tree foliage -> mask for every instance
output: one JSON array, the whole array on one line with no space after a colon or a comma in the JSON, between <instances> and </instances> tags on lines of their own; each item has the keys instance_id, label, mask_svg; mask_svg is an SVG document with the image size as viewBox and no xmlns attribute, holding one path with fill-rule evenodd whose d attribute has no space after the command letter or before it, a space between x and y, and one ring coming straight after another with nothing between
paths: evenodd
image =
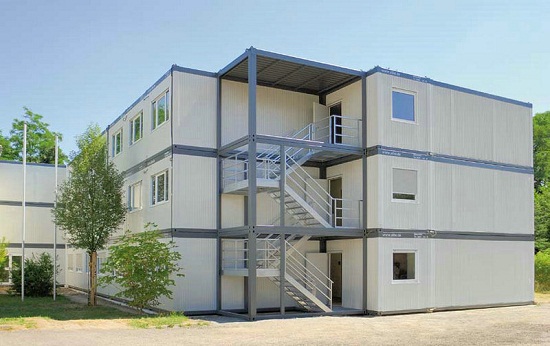
<instances>
[{"instance_id":1,"label":"tree foliage","mask_svg":"<svg viewBox=\"0 0 550 346\"><path fill-rule=\"evenodd\" d=\"M12 126L9 137L5 136L0 132L0 143L3 149L0 159L22 161L23 135L24 123L27 123L27 161L37 163L54 163L55 159L55 136L57 135L60 141L62 141L62 135L57 132L53 132L49 130L49 124L43 121L43 116L33 112L24 106L25 114L22 119L13 119ZM60 148L59 151L59 162L63 163L67 161L67 157Z\"/></svg>"},{"instance_id":2,"label":"tree foliage","mask_svg":"<svg viewBox=\"0 0 550 346\"><path fill-rule=\"evenodd\" d=\"M39 256L35 258L34 254L31 258L26 258L24 263L25 269L25 296L36 297L53 295L53 267L52 256L47 253L43 253ZM12 281L13 285L11 291L21 295L21 285L22 277L21 268L16 266L12 270ZM58 273L58 268L55 269Z\"/></svg>"},{"instance_id":3,"label":"tree foliage","mask_svg":"<svg viewBox=\"0 0 550 346\"><path fill-rule=\"evenodd\" d=\"M549 250L543 251L538 252L535 256L535 290L538 292L550 292L550 248Z\"/></svg>"},{"instance_id":4,"label":"tree foliage","mask_svg":"<svg viewBox=\"0 0 550 346\"><path fill-rule=\"evenodd\" d=\"M3 238L0 238L0 282L5 281L7 281L5 277L3 277L4 273L4 268L6 267L8 260L8 253L7 248L8 244L5 237L1 237Z\"/></svg>"},{"instance_id":5,"label":"tree foliage","mask_svg":"<svg viewBox=\"0 0 550 346\"><path fill-rule=\"evenodd\" d=\"M71 163L71 175L59 188L57 207L53 211L54 222L66 232L68 244L73 247L86 250L90 257L90 288L89 305L95 305L96 283L96 267L97 251L105 248L110 237L124 220L126 210L122 198L123 176L117 170L113 163L108 161L106 141L97 125L90 125L83 135L77 138L78 153L73 153L73 159Z\"/></svg>"},{"instance_id":6,"label":"tree foliage","mask_svg":"<svg viewBox=\"0 0 550 346\"><path fill-rule=\"evenodd\" d=\"M535 247L537 251L544 250L550 248L550 148L550 111L536 114L533 118L533 148L534 170L534 185L535 189L534 193L535 209Z\"/></svg>"},{"instance_id":7,"label":"tree foliage","mask_svg":"<svg viewBox=\"0 0 550 346\"><path fill-rule=\"evenodd\" d=\"M172 292L169 287L175 284L173 275L184 276L178 273L181 269L178 263L182 256L174 250L176 244L172 241L162 243L160 231L151 228L155 226L150 224L145 226L145 231L134 234L128 231L119 239L117 243L109 248L109 256L101 270L104 275L100 280L103 285L116 284L122 288L115 296L130 299L128 304L141 310L145 307L158 305L160 297L172 298Z\"/></svg>"}]
</instances>

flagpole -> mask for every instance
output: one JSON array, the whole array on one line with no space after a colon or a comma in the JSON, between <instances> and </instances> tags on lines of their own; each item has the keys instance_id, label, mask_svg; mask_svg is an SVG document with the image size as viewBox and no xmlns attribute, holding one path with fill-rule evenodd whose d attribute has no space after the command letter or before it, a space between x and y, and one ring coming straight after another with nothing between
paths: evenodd
<instances>
[{"instance_id":1,"label":"flagpole","mask_svg":"<svg viewBox=\"0 0 550 346\"><path fill-rule=\"evenodd\" d=\"M57 262L57 225L54 221L54 242L53 247L54 251L53 268L53 300L56 301L56 296ZM58 137L56 134L55 139L55 184L54 209L57 205L58 183Z\"/></svg>"},{"instance_id":2,"label":"flagpole","mask_svg":"<svg viewBox=\"0 0 550 346\"><path fill-rule=\"evenodd\" d=\"M25 252L26 218L26 160L27 152L26 154L27 146L27 125L28 124L24 123L23 132L23 190L22 205L23 209L22 232L22 249L21 272L21 300L24 301L25 292L24 288L25 278Z\"/></svg>"}]
</instances>

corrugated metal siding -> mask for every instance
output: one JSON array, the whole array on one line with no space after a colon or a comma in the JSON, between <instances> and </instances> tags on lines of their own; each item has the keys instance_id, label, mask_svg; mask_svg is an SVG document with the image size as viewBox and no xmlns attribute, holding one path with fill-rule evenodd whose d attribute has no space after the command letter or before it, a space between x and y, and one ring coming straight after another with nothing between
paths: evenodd
<instances>
[{"instance_id":1,"label":"corrugated metal siding","mask_svg":"<svg viewBox=\"0 0 550 346\"><path fill-rule=\"evenodd\" d=\"M532 175L446 164L398 157L378 156L380 167L380 182L380 223L373 227L407 229L424 229L533 234L533 214ZM418 193L416 202L392 202L392 168L415 169L418 173Z\"/></svg>"},{"instance_id":2,"label":"corrugated metal siding","mask_svg":"<svg viewBox=\"0 0 550 346\"><path fill-rule=\"evenodd\" d=\"M174 172L173 181L173 227L194 228L206 228L215 229L217 212L216 207L216 188L217 166L215 158L209 158L181 155L175 155L173 159Z\"/></svg>"},{"instance_id":3,"label":"corrugated metal siding","mask_svg":"<svg viewBox=\"0 0 550 346\"><path fill-rule=\"evenodd\" d=\"M216 310L216 239L173 239L176 243L178 252L182 255L179 265L183 268L184 277L175 278L176 286L173 290L174 294L174 309L179 311ZM199 263L196 259L200 259Z\"/></svg>"},{"instance_id":4,"label":"corrugated metal siding","mask_svg":"<svg viewBox=\"0 0 550 346\"><path fill-rule=\"evenodd\" d=\"M368 78L368 104L369 118L374 117L379 121L378 132L379 139L369 133L368 145L381 145L432 152L469 158L529 166L532 166L532 126L531 109L509 103L439 87L420 82L384 74L376 74ZM392 120L391 101L392 88L400 89L416 93L416 124L411 124Z\"/></svg>"},{"instance_id":5,"label":"corrugated metal siding","mask_svg":"<svg viewBox=\"0 0 550 346\"><path fill-rule=\"evenodd\" d=\"M313 102L318 102L318 97L311 95L258 86L257 91L257 132L261 134L282 135L294 130L299 130L311 122L313 117ZM247 84L229 81L223 81L222 86L222 143L226 144L247 134L248 125L248 88Z\"/></svg>"},{"instance_id":6,"label":"corrugated metal siding","mask_svg":"<svg viewBox=\"0 0 550 346\"><path fill-rule=\"evenodd\" d=\"M149 157L172 145L171 123L175 117L171 113L169 120L156 128L154 131L152 128L152 102L164 92L169 90L172 78L168 77L152 90L149 95L139 102L131 109L120 120L113 124L109 130L109 155L111 158L112 150L112 135L121 129L123 132L123 145L122 152L112 159L120 171L126 170L139 163L147 157ZM143 111L143 138L131 145L130 144L130 122L140 111Z\"/></svg>"},{"instance_id":7,"label":"corrugated metal siding","mask_svg":"<svg viewBox=\"0 0 550 346\"><path fill-rule=\"evenodd\" d=\"M217 80L215 77L210 77L180 72L174 72L173 92L173 107L174 119L173 123L174 143L196 146L213 148L216 147L216 136Z\"/></svg>"},{"instance_id":8,"label":"corrugated metal siding","mask_svg":"<svg viewBox=\"0 0 550 346\"><path fill-rule=\"evenodd\" d=\"M234 227L243 226L245 222L244 217L244 196L237 195L223 194L222 197L221 210L222 208L222 228L227 228Z\"/></svg>"},{"instance_id":9,"label":"corrugated metal siding","mask_svg":"<svg viewBox=\"0 0 550 346\"><path fill-rule=\"evenodd\" d=\"M526 302L534 300L533 261L533 242L519 242L456 240L432 240L435 244L435 306L439 307Z\"/></svg>"}]
</instances>

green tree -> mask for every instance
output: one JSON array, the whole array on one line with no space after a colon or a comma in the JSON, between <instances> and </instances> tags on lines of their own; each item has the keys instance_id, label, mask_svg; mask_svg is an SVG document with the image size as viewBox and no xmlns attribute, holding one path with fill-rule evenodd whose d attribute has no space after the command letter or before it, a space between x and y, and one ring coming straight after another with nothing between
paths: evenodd
<instances>
[{"instance_id":1,"label":"green tree","mask_svg":"<svg viewBox=\"0 0 550 346\"><path fill-rule=\"evenodd\" d=\"M43 121L43 116L39 114L34 113L29 109L24 106L25 114L22 119L14 119L9 137L5 137L0 134L0 145L2 145L3 149L0 159L22 161L23 137L23 133L24 123L27 123L27 161L37 163L54 163L55 159L55 136L58 135L60 143L62 140L62 135L57 132L53 132L49 130L49 124ZM63 163L67 161L67 157L60 148L59 151L59 162Z\"/></svg>"},{"instance_id":2,"label":"green tree","mask_svg":"<svg viewBox=\"0 0 550 346\"><path fill-rule=\"evenodd\" d=\"M37 257L33 255L31 258L26 258L24 262L25 268L25 296L35 297L46 296L52 295L53 289L53 263L52 256L47 253L43 253ZM11 291L18 294L21 294L21 288L22 274L20 266L15 266L12 270L12 286ZM59 266L56 267L56 273L59 269Z\"/></svg>"},{"instance_id":3,"label":"green tree","mask_svg":"<svg viewBox=\"0 0 550 346\"><path fill-rule=\"evenodd\" d=\"M4 236L0 240L0 282L4 282L9 280L8 279L9 273L4 269L8 263L8 253L7 248L8 244Z\"/></svg>"},{"instance_id":4,"label":"green tree","mask_svg":"<svg viewBox=\"0 0 550 346\"><path fill-rule=\"evenodd\" d=\"M535 193L534 197L535 205L534 212L535 210L535 250L540 251L550 248L550 186L541 186Z\"/></svg>"},{"instance_id":5,"label":"green tree","mask_svg":"<svg viewBox=\"0 0 550 346\"><path fill-rule=\"evenodd\" d=\"M533 118L533 147L534 173L535 187L538 191L541 186L546 185L550 180L550 111L536 114Z\"/></svg>"},{"instance_id":6,"label":"green tree","mask_svg":"<svg viewBox=\"0 0 550 346\"><path fill-rule=\"evenodd\" d=\"M89 268L89 280L90 284L89 305L96 305L97 273L97 251L105 248L110 237L121 224L125 217L126 209L122 198L123 176L117 170L113 163L108 161L106 141L97 125L90 125L83 135L77 138L78 151L72 155L71 170L71 176L59 186L58 202L53 211L54 222L66 231L68 244L76 248L83 249L90 255Z\"/></svg>"},{"instance_id":7,"label":"green tree","mask_svg":"<svg viewBox=\"0 0 550 346\"><path fill-rule=\"evenodd\" d=\"M175 245L174 241L164 242L160 241L161 234L158 230L154 229L155 225L147 224L143 232L133 234L128 231L119 239L115 245L109 247L109 256L101 270L104 275L99 281L104 285L115 283L123 289L114 296L130 299L129 305L138 308L141 312L145 306L155 306L159 304L159 298L164 296L172 300L172 292L169 287L174 286L173 273L177 276L184 276L178 273L181 269L177 262L182 258L178 252L174 251Z\"/></svg>"},{"instance_id":8,"label":"green tree","mask_svg":"<svg viewBox=\"0 0 550 346\"><path fill-rule=\"evenodd\" d=\"M535 250L540 251L550 248L550 187L548 184L550 181L550 111L536 114L533 118L533 148L534 170L534 178L535 224Z\"/></svg>"}]
</instances>

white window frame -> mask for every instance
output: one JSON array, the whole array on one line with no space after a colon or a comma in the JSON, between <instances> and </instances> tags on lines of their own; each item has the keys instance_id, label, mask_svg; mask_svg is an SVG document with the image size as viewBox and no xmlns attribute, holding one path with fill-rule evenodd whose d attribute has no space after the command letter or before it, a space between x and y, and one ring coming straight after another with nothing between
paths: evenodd
<instances>
[{"instance_id":1,"label":"white window frame","mask_svg":"<svg viewBox=\"0 0 550 346\"><path fill-rule=\"evenodd\" d=\"M106 253L102 252L98 252L97 257L96 267L97 275L100 277L105 276L105 274L101 273L101 270L104 262L106 261L107 257Z\"/></svg>"},{"instance_id":2,"label":"white window frame","mask_svg":"<svg viewBox=\"0 0 550 346\"><path fill-rule=\"evenodd\" d=\"M75 271L74 270L74 254L68 254L67 257L67 270L71 272Z\"/></svg>"},{"instance_id":3,"label":"white window frame","mask_svg":"<svg viewBox=\"0 0 550 346\"><path fill-rule=\"evenodd\" d=\"M391 253L391 257L390 276L392 279L392 284L416 284L420 283L419 276L418 250L406 249L394 249ZM414 258L415 278L413 279L393 279L393 258L394 254L410 254L414 254Z\"/></svg>"},{"instance_id":4,"label":"white window frame","mask_svg":"<svg viewBox=\"0 0 550 346\"><path fill-rule=\"evenodd\" d=\"M11 284L12 282L12 277L11 273L13 269L13 257L21 257L21 263L23 263L22 255L20 254L7 254L8 260L6 264L6 267L2 268L5 270L8 270L8 281L2 282L1 280L0 283L5 284Z\"/></svg>"},{"instance_id":5,"label":"white window frame","mask_svg":"<svg viewBox=\"0 0 550 346\"><path fill-rule=\"evenodd\" d=\"M162 94L152 101L151 105L152 131L156 130L158 128L169 121L171 116L170 107L170 90L165 90ZM165 98L166 110L166 114L165 119L162 123L158 123L158 101L162 99L163 98Z\"/></svg>"},{"instance_id":6,"label":"white window frame","mask_svg":"<svg viewBox=\"0 0 550 346\"><path fill-rule=\"evenodd\" d=\"M82 254L75 254L75 272L80 273L84 272L83 271L83 258ZM79 266L80 263L80 268ZM80 262L79 260L80 258Z\"/></svg>"},{"instance_id":7,"label":"white window frame","mask_svg":"<svg viewBox=\"0 0 550 346\"><path fill-rule=\"evenodd\" d=\"M112 157L115 157L120 154L123 150L123 129L121 128L112 135ZM117 141L117 136L119 136L120 134L120 149L117 153L116 151L117 145L116 147Z\"/></svg>"},{"instance_id":8,"label":"white window frame","mask_svg":"<svg viewBox=\"0 0 550 346\"><path fill-rule=\"evenodd\" d=\"M152 176L151 177L151 206L155 206L163 204L168 202L169 200L169 187L170 185L168 181L170 175L168 174L168 170L164 170L164 171L158 173ZM158 178L163 175L164 175L164 200L160 201L157 201L158 179Z\"/></svg>"},{"instance_id":9,"label":"white window frame","mask_svg":"<svg viewBox=\"0 0 550 346\"><path fill-rule=\"evenodd\" d=\"M417 119L417 93L413 91L396 88L395 87L391 89L390 106L390 116L392 121L404 123L409 124L413 124L417 125L418 124ZM393 93L394 91L399 93L411 95L413 96L413 103L414 121L407 120L393 117Z\"/></svg>"},{"instance_id":10,"label":"white window frame","mask_svg":"<svg viewBox=\"0 0 550 346\"><path fill-rule=\"evenodd\" d=\"M140 111L139 113L130 120L130 125L129 130L130 134L129 137L130 141L130 145L132 145L140 141L143 137L143 111ZM140 118L140 135L139 139L135 139L135 121Z\"/></svg>"},{"instance_id":11,"label":"white window frame","mask_svg":"<svg viewBox=\"0 0 550 346\"><path fill-rule=\"evenodd\" d=\"M391 172L391 201L397 203L418 204L419 204L419 198L418 177L418 170L409 168L396 167L392 167ZM394 198L394 170L396 169L410 171L412 171L416 172L416 191L415 198L414 200L404 199Z\"/></svg>"},{"instance_id":12,"label":"white window frame","mask_svg":"<svg viewBox=\"0 0 550 346\"><path fill-rule=\"evenodd\" d=\"M139 181L128 186L128 203L127 207L129 212L134 212L140 210L142 210L143 206L142 180ZM135 206L134 203L135 199L136 189L139 185L139 206Z\"/></svg>"}]
</instances>

